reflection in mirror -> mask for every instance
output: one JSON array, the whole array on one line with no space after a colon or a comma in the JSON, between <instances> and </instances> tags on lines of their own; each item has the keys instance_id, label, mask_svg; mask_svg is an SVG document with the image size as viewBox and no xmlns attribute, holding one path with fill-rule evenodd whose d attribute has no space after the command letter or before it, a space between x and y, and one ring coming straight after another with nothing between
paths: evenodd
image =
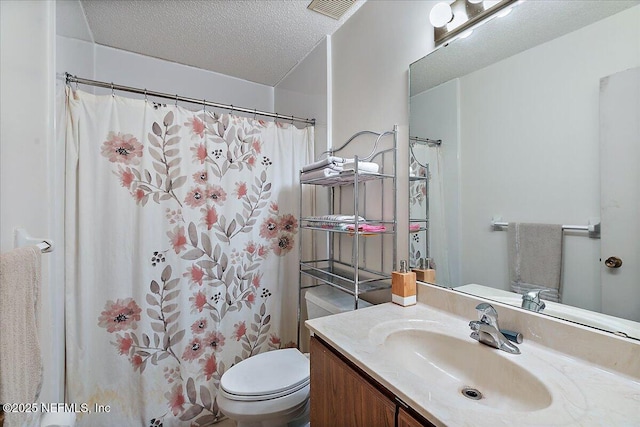
<instances>
[{"instance_id":1,"label":"reflection in mirror","mask_svg":"<svg viewBox=\"0 0 640 427\"><path fill-rule=\"evenodd\" d=\"M639 220L638 200L631 200L633 212L616 223L624 228L631 247L611 236L614 225L607 222L611 212L628 203L619 198L606 203L599 190L609 177L599 175L617 167L604 167L604 160L614 164L633 152L625 149L607 149L607 132L601 129L602 117L623 116L601 110L607 91L624 71L640 67L640 1L587 1L573 0L548 2L520 2L507 17L493 19L475 30L471 37L452 42L411 65L410 134L443 141L439 149L426 148L423 162L429 165L429 193L428 254L434 260L439 284L521 306L522 296L512 291L508 234L490 225L494 217L503 222L588 225L602 219L602 239L590 238L588 232L567 230L561 233L561 257L553 261L561 266L558 291L561 304L548 302L541 312L640 339L640 287L636 285L640 272L638 226L624 221ZM627 170L627 186L639 195L637 167ZM629 142L639 146L637 120L630 120ZM626 111L637 104L638 91L629 87ZM623 259L623 265L615 271L604 264L611 257ZM550 268L550 261L539 268L544 271ZM613 279L617 280L615 287L608 284ZM617 129L619 124L606 125ZM633 158L635 166L640 158Z\"/></svg>"},{"instance_id":2,"label":"reflection in mirror","mask_svg":"<svg viewBox=\"0 0 640 427\"><path fill-rule=\"evenodd\" d=\"M410 244L409 259L410 267L419 269L420 271L431 270L435 267L431 257L429 247L429 232L430 210L428 194L433 190L428 187L431 175L429 162L430 158L429 147L439 148L441 141L411 136L409 144L409 200ZM434 282L435 278L431 278L429 282Z\"/></svg>"}]
</instances>

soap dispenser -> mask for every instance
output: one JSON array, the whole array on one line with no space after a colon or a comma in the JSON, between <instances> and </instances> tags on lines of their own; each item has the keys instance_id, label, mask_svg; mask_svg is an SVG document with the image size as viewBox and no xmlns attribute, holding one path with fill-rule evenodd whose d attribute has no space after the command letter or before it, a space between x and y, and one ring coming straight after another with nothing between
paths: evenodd
<instances>
[{"instance_id":1,"label":"soap dispenser","mask_svg":"<svg viewBox=\"0 0 640 427\"><path fill-rule=\"evenodd\" d=\"M434 284L436 283L436 271L432 267L432 263L430 258L419 258L419 266L411 270L416 273L416 280L424 282Z\"/></svg>"},{"instance_id":2,"label":"soap dispenser","mask_svg":"<svg viewBox=\"0 0 640 427\"><path fill-rule=\"evenodd\" d=\"M392 302L402 306L408 306L416 304L416 273L407 271L407 263L405 259L400 262L400 271L396 271L392 272Z\"/></svg>"}]
</instances>

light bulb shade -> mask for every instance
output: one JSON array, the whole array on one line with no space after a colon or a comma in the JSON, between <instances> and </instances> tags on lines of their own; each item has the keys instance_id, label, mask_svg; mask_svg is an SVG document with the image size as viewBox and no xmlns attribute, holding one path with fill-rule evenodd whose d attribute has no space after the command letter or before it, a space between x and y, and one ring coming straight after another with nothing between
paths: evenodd
<instances>
[{"instance_id":1,"label":"light bulb shade","mask_svg":"<svg viewBox=\"0 0 640 427\"><path fill-rule=\"evenodd\" d=\"M430 12L429 19L432 25L437 28L443 27L453 19L453 15L451 7L448 3L444 2L440 2L433 6Z\"/></svg>"}]
</instances>

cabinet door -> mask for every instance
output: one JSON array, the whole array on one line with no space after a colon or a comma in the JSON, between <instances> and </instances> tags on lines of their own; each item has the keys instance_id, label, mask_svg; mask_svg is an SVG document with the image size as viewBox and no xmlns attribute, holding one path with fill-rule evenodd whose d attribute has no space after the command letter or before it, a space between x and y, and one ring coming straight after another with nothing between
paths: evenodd
<instances>
[{"instance_id":1,"label":"cabinet door","mask_svg":"<svg viewBox=\"0 0 640 427\"><path fill-rule=\"evenodd\" d=\"M312 336L311 341L311 393L310 397L311 413L311 426L316 427L333 427L337 426L362 427L393 427L395 423L395 405L389 398L374 387L318 340Z\"/></svg>"},{"instance_id":2,"label":"cabinet door","mask_svg":"<svg viewBox=\"0 0 640 427\"><path fill-rule=\"evenodd\" d=\"M431 424L426 424L419 421L401 407L400 406L398 416L398 422L397 427L416 427L431 426Z\"/></svg>"}]
</instances>

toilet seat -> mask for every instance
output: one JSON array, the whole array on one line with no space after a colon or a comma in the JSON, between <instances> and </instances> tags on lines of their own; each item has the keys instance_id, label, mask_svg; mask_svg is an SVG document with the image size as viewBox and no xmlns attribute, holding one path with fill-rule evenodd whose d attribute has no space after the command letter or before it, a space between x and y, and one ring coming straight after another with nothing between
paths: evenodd
<instances>
[{"instance_id":1,"label":"toilet seat","mask_svg":"<svg viewBox=\"0 0 640 427\"><path fill-rule=\"evenodd\" d=\"M296 349L283 349L263 353L244 360L231 368L223 375L220 385L220 394L230 400L248 402L275 399L293 394L309 386L310 378L309 359Z\"/></svg>"}]
</instances>

